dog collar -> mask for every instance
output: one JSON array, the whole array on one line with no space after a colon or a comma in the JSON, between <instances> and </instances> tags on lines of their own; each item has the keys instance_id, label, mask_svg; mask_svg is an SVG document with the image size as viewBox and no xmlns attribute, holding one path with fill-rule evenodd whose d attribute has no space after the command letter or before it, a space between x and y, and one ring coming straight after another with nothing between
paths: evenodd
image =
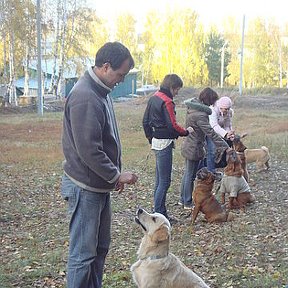
<instances>
[{"instance_id":1,"label":"dog collar","mask_svg":"<svg viewBox=\"0 0 288 288\"><path fill-rule=\"evenodd\" d=\"M164 258L168 256L169 255L150 255L152 256L149 256L145 257L139 259L141 260L156 260Z\"/></svg>"}]
</instances>

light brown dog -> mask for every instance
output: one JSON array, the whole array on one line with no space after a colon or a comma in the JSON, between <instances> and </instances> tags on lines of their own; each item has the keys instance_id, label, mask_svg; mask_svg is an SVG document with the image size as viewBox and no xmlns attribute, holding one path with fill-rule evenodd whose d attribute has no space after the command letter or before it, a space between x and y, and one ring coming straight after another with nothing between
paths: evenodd
<instances>
[{"instance_id":1,"label":"light brown dog","mask_svg":"<svg viewBox=\"0 0 288 288\"><path fill-rule=\"evenodd\" d=\"M167 218L163 215L159 213L150 214L143 209L138 209L135 219L136 223L140 225L144 233L138 252L138 260L131 267L133 279L138 288L209 288L209 286L195 273L186 266L173 254L169 252L170 236L171 227Z\"/></svg>"},{"instance_id":2,"label":"light brown dog","mask_svg":"<svg viewBox=\"0 0 288 288\"><path fill-rule=\"evenodd\" d=\"M213 186L215 179L215 175L209 171L205 166L197 172L196 176L195 187L192 195L195 206L192 213L192 223L194 223L198 215L199 211L205 214L205 218L209 223L216 222L223 222L232 220L233 216L229 212L224 209L214 196L212 192Z\"/></svg>"},{"instance_id":3,"label":"light brown dog","mask_svg":"<svg viewBox=\"0 0 288 288\"><path fill-rule=\"evenodd\" d=\"M233 144L235 151L244 153L246 161L246 163L256 163L257 171L258 172L260 172L264 170L268 170L270 167L269 163L270 159L270 155L269 150L266 146L262 146L261 148L257 149L248 149L243 143L241 139L242 139L248 135L246 134L241 135L243 136L237 135L236 134Z\"/></svg>"},{"instance_id":4,"label":"light brown dog","mask_svg":"<svg viewBox=\"0 0 288 288\"><path fill-rule=\"evenodd\" d=\"M248 173L246 157L244 151L248 149L247 148L240 139L244 137L248 134L245 134L241 136L236 134L232 142L233 148L236 151L240 158L241 162L241 166L243 170L243 175L246 181L249 182L249 173Z\"/></svg>"},{"instance_id":5,"label":"light brown dog","mask_svg":"<svg viewBox=\"0 0 288 288\"><path fill-rule=\"evenodd\" d=\"M269 150L266 146L262 146L261 148L257 149L247 149L244 151L247 163L251 163L256 162L257 171L260 172L266 170L268 170L270 167L269 163L270 159L270 155Z\"/></svg>"},{"instance_id":6,"label":"light brown dog","mask_svg":"<svg viewBox=\"0 0 288 288\"><path fill-rule=\"evenodd\" d=\"M223 205L225 202L225 194L227 193L229 194L229 198L228 209L234 209L243 208L248 204L246 203L251 203L255 202L255 198L250 192L250 188L247 182L243 176L243 170L241 166L241 161L235 150L230 150L232 151L227 152L226 156L227 160L227 165L224 169L224 174L223 178L221 182L220 190Z\"/></svg>"}]
</instances>

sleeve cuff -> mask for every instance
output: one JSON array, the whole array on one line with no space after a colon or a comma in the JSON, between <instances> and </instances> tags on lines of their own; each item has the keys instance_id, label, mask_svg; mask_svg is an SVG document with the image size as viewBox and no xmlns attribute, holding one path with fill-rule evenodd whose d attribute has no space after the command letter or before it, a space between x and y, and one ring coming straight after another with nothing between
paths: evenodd
<instances>
[{"instance_id":1,"label":"sleeve cuff","mask_svg":"<svg viewBox=\"0 0 288 288\"><path fill-rule=\"evenodd\" d=\"M115 176L110 180L106 181L109 183L115 183L120 176L120 173L117 169L117 172Z\"/></svg>"}]
</instances>

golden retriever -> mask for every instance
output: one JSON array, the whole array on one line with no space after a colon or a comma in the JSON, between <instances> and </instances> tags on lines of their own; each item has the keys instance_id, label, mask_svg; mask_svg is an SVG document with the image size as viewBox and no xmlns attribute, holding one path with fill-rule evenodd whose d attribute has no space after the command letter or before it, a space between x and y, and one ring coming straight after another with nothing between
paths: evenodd
<instances>
[{"instance_id":1,"label":"golden retriever","mask_svg":"<svg viewBox=\"0 0 288 288\"><path fill-rule=\"evenodd\" d=\"M199 276L187 267L173 254L169 252L170 237L171 225L166 217L159 213L150 214L143 209L138 209L137 214L135 218L135 222L140 225L144 233L138 252L138 260L131 267L133 279L138 288L205 288L209 287Z\"/></svg>"},{"instance_id":2,"label":"golden retriever","mask_svg":"<svg viewBox=\"0 0 288 288\"><path fill-rule=\"evenodd\" d=\"M192 214L192 223L194 223L198 215L199 211L205 214L205 218L209 223L216 222L224 222L229 221L233 219L233 215L225 210L217 200L212 192L213 187L215 178L215 175L209 171L205 166L197 172L196 176L195 187L193 193L193 201L195 205Z\"/></svg>"}]
</instances>

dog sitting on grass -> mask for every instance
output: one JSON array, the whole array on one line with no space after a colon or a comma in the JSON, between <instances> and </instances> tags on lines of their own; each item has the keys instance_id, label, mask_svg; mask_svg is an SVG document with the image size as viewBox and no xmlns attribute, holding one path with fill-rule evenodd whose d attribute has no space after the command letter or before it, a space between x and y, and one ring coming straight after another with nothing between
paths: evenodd
<instances>
[{"instance_id":1,"label":"dog sitting on grass","mask_svg":"<svg viewBox=\"0 0 288 288\"><path fill-rule=\"evenodd\" d=\"M169 252L171 226L167 218L163 215L159 213L150 214L143 209L138 209L135 221L142 228L144 235L137 253L138 255L138 259L131 267L133 279L138 288L209 288L209 286L195 273L186 266L173 254Z\"/></svg>"},{"instance_id":2,"label":"dog sitting on grass","mask_svg":"<svg viewBox=\"0 0 288 288\"><path fill-rule=\"evenodd\" d=\"M233 215L224 209L214 196L212 192L213 186L215 179L215 174L211 173L206 167L202 167L196 174L195 187L192 195L195 206L192 213L192 223L194 223L200 210L205 215L205 219L210 223L215 222L224 222L229 221L233 219Z\"/></svg>"},{"instance_id":3,"label":"dog sitting on grass","mask_svg":"<svg viewBox=\"0 0 288 288\"><path fill-rule=\"evenodd\" d=\"M255 198L250 192L250 188L247 182L243 176L244 172L241 166L241 161L235 150L230 150L232 151L227 152L227 165L224 169L224 174L223 178L221 182L220 190L222 200L222 204L225 204L225 197L226 193L229 195L228 209L236 209L243 208L249 203L255 203Z\"/></svg>"}]
</instances>

